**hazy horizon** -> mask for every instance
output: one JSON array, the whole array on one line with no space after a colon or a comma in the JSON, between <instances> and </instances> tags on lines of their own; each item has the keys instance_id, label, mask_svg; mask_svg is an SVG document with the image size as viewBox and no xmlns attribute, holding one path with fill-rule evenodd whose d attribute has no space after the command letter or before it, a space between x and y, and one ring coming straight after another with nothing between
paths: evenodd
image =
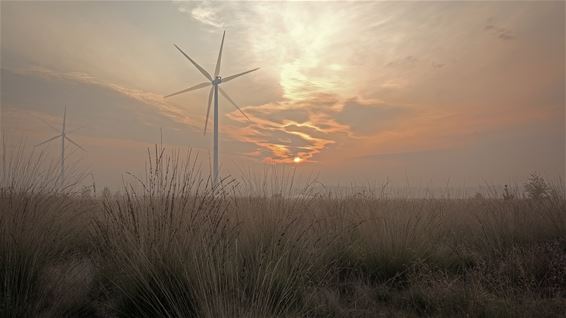
<instances>
[{"instance_id":1,"label":"hazy horizon","mask_svg":"<svg viewBox=\"0 0 566 318\"><path fill-rule=\"evenodd\" d=\"M204 89L166 99L162 96L202 82L201 74L173 47L174 42L210 72L214 69L223 30L227 30L221 74L229 75L261 66L260 70L222 86L250 118L249 122L221 96L220 101L220 158L222 174L239 176L242 170L260 174L266 166L277 164L294 168L303 176L316 175L325 185L381 183L388 179L397 184L447 185L522 184L533 171L549 178L565 177L565 41L564 2L419 2L304 3L174 2L1 2L1 128L11 150L22 141L31 146L57 134L46 123L59 128L66 105L68 129L80 128L69 136L87 149L86 153L68 145L68 162L81 171L92 172L99 187L119 188L124 172L142 173L148 148L163 141L166 148L190 148L199 153L201 169L208 174L212 124L203 136L208 91ZM56 163L61 148L57 142L40 147Z\"/></svg>"}]
</instances>

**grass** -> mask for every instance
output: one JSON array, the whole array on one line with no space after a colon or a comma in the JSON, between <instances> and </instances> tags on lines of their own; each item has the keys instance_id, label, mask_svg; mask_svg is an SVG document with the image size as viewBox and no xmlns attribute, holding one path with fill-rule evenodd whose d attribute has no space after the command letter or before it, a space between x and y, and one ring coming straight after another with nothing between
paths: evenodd
<instances>
[{"instance_id":1,"label":"grass","mask_svg":"<svg viewBox=\"0 0 566 318\"><path fill-rule=\"evenodd\" d=\"M43 169L43 155L39 153L25 153L22 147L14 156L9 158L5 164L1 180L0 197L0 309L3 317L33 317L47 314L56 316L81 309L80 299L73 300L71 304L63 304L58 296L53 293L66 276L72 276L75 270L71 266L62 270L54 269L63 261L76 258L75 252L79 251L88 238L84 233L87 224L85 220L86 206L72 198L72 193L63 193L52 168ZM57 278L49 280L45 274L50 271Z\"/></svg>"},{"instance_id":2,"label":"grass","mask_svg":"<svg viewBox=\"0 0 566 318\"><path fill-rule=\"evenodd\" d=\"M267 170L259 177L250 175L240 180L226 178L218 188L196 166L197 158L191 153L167 152L157 148L148 155L147 175L126 177L121 196L90 197L79 194L77 182L60 186L55 169L43 167L43 155L20 151L4 162L0 194L0 316L5 317L440 317L556 317L566 312L566 203L563 184L553 185L553 194L537 200L521 198L506 201L496 197L467 199L415 199L386 196L383 189L368 189L355 193L314 195L313 187L298 188L293 171L279 169Z\"/></svg>"}]
</instances>

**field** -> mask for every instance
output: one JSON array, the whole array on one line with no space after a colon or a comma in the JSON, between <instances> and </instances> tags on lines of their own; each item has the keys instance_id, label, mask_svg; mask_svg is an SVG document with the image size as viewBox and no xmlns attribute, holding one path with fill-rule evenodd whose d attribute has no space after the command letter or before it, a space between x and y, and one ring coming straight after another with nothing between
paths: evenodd
<instances>
[{"instance_id":1,"label":"field","mask_svg":"<svg viewBox=\"0 0 566 318\"><path fill-rule=\"evenodd\" d=\"M212 188L209 181L183 153L167 154L157 150L150 154L146 176L128 178L120 195L85 193L73 182L62 188L58 185L56 169L44 168L44 157L21 153L4 160L0 192L0 317L448 317L557 317L566 314L566 203L563 184L554 185L538 198L487 196L459 199L422 198L418 199L388 196L378 189L349 193L315 192L312 187L295 185L293 173L269 173L259 178L242 180L226 178L220 187Z\"/></svg>"}]
</instances>

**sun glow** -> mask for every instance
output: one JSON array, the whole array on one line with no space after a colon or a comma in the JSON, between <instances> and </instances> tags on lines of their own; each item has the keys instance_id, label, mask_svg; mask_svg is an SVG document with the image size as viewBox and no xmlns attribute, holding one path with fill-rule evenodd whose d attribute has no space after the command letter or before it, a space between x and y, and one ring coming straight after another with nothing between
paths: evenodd
<instances>
[{"instance_id":1,"label":"sun glow","mask_svg":"<svg viewBox=\"0 0 566 318\"><path fill-rule=\"evenodd\" d=\"M344 66L334 62L340 58L335 55L333 49L342 32L348 27L344 23L345 18L341 12L329 9L325 10L316 7L289 4L275 7L265 6L260 6L256 9L260 17L267 20L262 25L262 32L251 37L252 47L259 61L270 61L271 67L277 74L283 93L283 97L290 100L303 100L321 92L327 92L340 93L347 89L348 85L346 78L342 73Z\"/></svg>"},{"instance_id":2,"label":"sun glow","mask_svg":"<svg viewBox=\"0 0 566 318\"><path fill-rule=\"evenodd\" d=\"M308 5L299 5L292 3L284 3L276 6L268 5L254 6L254 21L263 32L250 32L248 40L256 62L262 65L269 61L263 72L270 74L279 85L281 89L277 98L266 104L246 107L245 111L250 111L253 121L244 137L241 132L235 133L236 138L246 142L253 142L261 148L264 162L295 164L314 161L313 157L335 141L331 139L334 133L345 133L349 135L349 127L332 119L328 113L340 112L343 106L343 101L352 96L352 84L348 72L348 65L352 63L349 50L340 50L344 45L343 40L346 35L353 33L349 22L353 17L346 12L332 8L324 8ZM234 120L244 122L241 117L230 116Z\"/></svg>"}]
</instances>

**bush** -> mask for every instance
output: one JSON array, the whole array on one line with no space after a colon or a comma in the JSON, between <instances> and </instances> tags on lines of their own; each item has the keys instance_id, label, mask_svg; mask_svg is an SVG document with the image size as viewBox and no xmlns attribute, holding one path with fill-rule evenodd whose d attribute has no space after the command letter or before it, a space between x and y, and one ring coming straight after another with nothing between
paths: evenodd
<instances>
[{"instance_id":1,"label":"bush","mask_svg":"<svg viewBox=\"0 0 566 318\"><path fill-rule=\"evenodd\" d=\"M543 177L542 177L536 173L532 173L529 178L527 183L524 186L528 196L530 199L539 200L548 197L550 192L550 188L547 184Z\"/></svg>"}]
</instances>

